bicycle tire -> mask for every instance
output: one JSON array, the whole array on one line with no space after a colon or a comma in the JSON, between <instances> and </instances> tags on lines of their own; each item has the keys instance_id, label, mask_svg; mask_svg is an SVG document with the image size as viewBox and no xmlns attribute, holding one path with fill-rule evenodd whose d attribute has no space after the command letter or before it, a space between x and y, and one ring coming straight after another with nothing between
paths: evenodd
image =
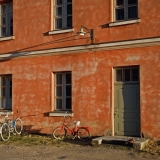
<instances>
[{"instance_id":1,"label":"bicycle tire","mask_svg":"<svg viewBox=\"0 0 160 160\"><path fill-rule=\"evenodd\" d=\"M17 134L21 134L23 129L23 127L22 120L19 118L18 117L15 121L14 129Z\"/></svg>"},{"instance_id":2,"label":"bicycle tire","mask_svg":"<svg viewBox=\"0 0 160 160\"><path fill-rule=\"evenodd\" d=\"M78 128L77 133L78 138L82 141L88 141L89 140L91 136L90 137L90 132L87 128L83 127L79 127L81 128Z\"/></svg>"},{"instance_id":3,"label":"bicycle tire","mask_svg":"<svg viewBox=\"0 0 160 160\"><path fill-rule=\"evenodd\" d=\"M1 132L1 137L3 141L7 141L10 137L10 128L8 124L7 123L3 123L0 130L1 130L0 134Z\"/></svg>"},{"instance_id":4,"label":"bicycle tire","mask_svg":"<svg viewBox=\"0 0 160 160\"><path fill-rule=\"evenodd\" d=\"M67 133L66 129L60 126L60 127L55 128L53 131L53 137L56 139L62 140L66 137L66 133Z\"/></svg>"}]
</instances>

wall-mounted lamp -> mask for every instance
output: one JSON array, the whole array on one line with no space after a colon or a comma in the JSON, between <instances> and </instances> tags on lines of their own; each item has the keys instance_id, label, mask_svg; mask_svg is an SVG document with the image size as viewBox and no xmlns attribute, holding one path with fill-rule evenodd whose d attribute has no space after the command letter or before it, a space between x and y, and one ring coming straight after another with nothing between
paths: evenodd
<instances>
[{"instance_id":1,"label":"wall-mounted lamp","mask_svg":"<svg viewBox=\"0 0 160 160\"><path fill-rule=\"evenodd\" d=\"M94 30L93 29L89 29L86 27L82 25L81 26L80 31L76 33L79 35L82 35L83 36L88 33L90 34L91 42L92 45L94 42ZM88 32L86 32L82 29L84 29Z\"/></svg>"}]
</instances>

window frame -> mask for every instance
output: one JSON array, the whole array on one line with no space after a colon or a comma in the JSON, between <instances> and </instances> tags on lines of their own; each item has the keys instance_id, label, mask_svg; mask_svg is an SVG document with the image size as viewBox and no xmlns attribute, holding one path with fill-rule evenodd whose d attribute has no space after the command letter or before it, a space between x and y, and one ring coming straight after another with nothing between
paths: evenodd
<instances>
[{"instance_id":1,"label":"window frame","mask_svg":"<svg viewBox=\"0 0 160 160\"><path fill-rule=\"evenodd\" d=\"M12 75L0 75L0 110L12 110ZM5 78L5 86L3 83L3 81L4 83L3 78ZM5 93L5 94L3 93L4 91Z\"/></svg>"},{"instance_id":2,"label":"window frame","mask_svg":"<svg viewBox=\"0 0 160 160\"><path fill-rule=\"evenodd\" d=\"M72 110L72 72L68 71L64 72L55 72L54 75L54 111L70 111ZM62 84L57 84L57 75L62 75ZM71 83L66 83L65 79L67 74L70 74L71 79ZM66 86L70 86L71 90L70 92L71 95L69 96L66 95ZM71 102L70 108L67 108L66 105L66 99L69 98L71 99L71 101L70 104ZM58 96L57 93L58 93L57 90L58 87L62 87L61 93L62 91L62 96ZM63 100L62 101L62 103L61 108L58 108L57 101L59 99Z\"/></svg>"},{"instance_id":3,"label":"window frame","mask_svg":"<svg viewBox=\"0 0 160 160\"><path fill-rule=\"evenodd\" d=\"M71 29L73 25L71 22L71 26L67 27L67 17L71 16L71 20L72 19L72 15L74 14L70 13L72 14L67 14L67 5L70 4L72 5L72 1L67 3L67 0L62 0L62 5L57 5L56 2L58 0L54 0L54 4L53 7L54 5L53 9L54 21L54 30L58 30L69 29ZM58 15L56 14L57 10L58 7L62 7L62 15ZM57 27L58 23L57 25L57 19L59 19L62 18L62 27Z\"/></svg>"},{"instance_id":4,"label":"window frame","mask_svg":"<svg viewBox=\"0 0 160 160\"><path fill-rule=\"evenodd\" d=\"M13 3L14 2L10 1L5 3L0 3L0 38L12 36L13 34ZM3 8L5 5L5 13L6 14L2 13L4 8ZM5 33L6 31L5 35L3 32L3 28L6 28L5 31L6 29ZM3 21L5 22L3 25Z\"/></svg>"},{"instance_id":5,"label":"window frame","mask_svg":"<svg viewBox=\"0 0 160 160\"><path fill-rule=\"evenodd\" d=\"M128 0L124 0L124 5L119 5L119 6L115 3L117 3L117 0L114 0L114 21L116 22L123 21L127 21L131 20L138 19L138 0L137 1L137 3L135 4L128 4ZM132 18L128 18L129 13L128 10L129 7L132 7L135 6L137 7L137 17ZM124 8L124 19L120 20L117 19L116 9L117 10L118 9L122 9L120 8Z\"/></svg>"}]
</instances>

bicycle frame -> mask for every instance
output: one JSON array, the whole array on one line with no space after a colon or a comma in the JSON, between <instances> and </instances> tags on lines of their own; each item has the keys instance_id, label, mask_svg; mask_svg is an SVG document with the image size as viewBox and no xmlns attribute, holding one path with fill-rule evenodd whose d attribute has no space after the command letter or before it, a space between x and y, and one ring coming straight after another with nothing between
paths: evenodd
<instances>
[{"instance_id":1,"label":"bicycle frame","mask_svg":"<svg viewBox=\"0 0 160 160\"><path fill-rule=\"evenodd\" d=\"M13 118L13 120L9 119L8 113L7 111L5 118L5 122L9 125L10 129L10 132L13 132L14 131L15 123L16 119Z\"/></svg>"},{"instance_id":2,"label":"bicycle frame","mask_svg":"<svg viewBox=\"0 0 160 160\"><path fill-rule=\"evenodd\" d=\"M22 128L23 128L21 119L19 118L15 118L13 112L12 113L13 117L14 118L10 119L8 113L7 111L5 118L5 122L9 125L10 132L14 134L17 134L15 133L20 134L21 134ZM21 123L20 124L19 127L20 125L20 130L17 131L17 121ZM18 114L18 109L17 112Z\"/></svg>"},{"instance_id":3,"label":"bicycle frame","mask_svg":"<svg viewBox=\"0 0 160 160\"><path fill-rule=\"evenodd\" d=\"M71 135L74 136L76 136L74 138L77 136L77 130L79 129L83 129L83 128L88 130L89 132L90 130L88 126L77 126L76 124L74 128L71 128L67 126L65 121L66 117L67 116L64 116L64 120L61 126L60 125L61 129L61 132L63 132L63 130L70 131ZM69 117L71 118L70 115Z\"/></svg>"},{"instance_id":4,"label":"bicycle frame","mask_svg":"<svg viewBox=\"0 0 160 160\"><path fill-rule=\"evenodd\" d=\"M70 131L71 134L74 135L76 127L72 128L70 128L67 126L65 122L64 121L61 127L62 131L65 129L66 130Z\"/></svg>"}]
</instances>

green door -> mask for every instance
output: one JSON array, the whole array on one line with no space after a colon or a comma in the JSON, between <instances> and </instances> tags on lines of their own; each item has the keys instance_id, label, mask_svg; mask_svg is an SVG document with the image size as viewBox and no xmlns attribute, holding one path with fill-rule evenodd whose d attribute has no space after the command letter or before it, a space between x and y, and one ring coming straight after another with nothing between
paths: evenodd
<instances>
[{"instance_id":1,"label":"green door","mask_svg":"<svg viewBox=\"0 0 160 160\"><path fill-rule=\"evenodd\" d=\"M126 136L139 136L140 134L140 96L139 77L139 70L137 67L134 67L130 68L123 68L115 69L115 87L114 98L115 96L114 103L115 104L114 111L115 131L115 135Z\"/></svg>"}]
</instances>

